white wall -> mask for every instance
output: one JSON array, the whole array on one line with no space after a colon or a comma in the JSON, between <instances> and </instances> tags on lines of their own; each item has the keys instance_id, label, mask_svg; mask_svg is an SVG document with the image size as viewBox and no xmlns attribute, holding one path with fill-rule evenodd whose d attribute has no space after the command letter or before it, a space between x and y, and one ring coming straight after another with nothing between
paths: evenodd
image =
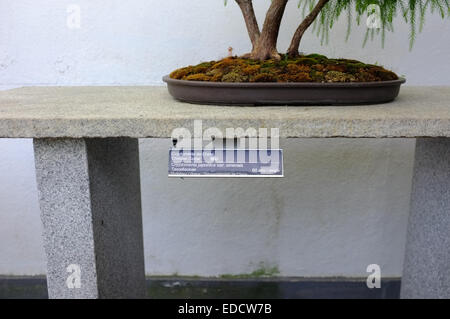
<instances>
[{"instance_id":1,"label":"white wall","mask_svg":"<svg viewBox=\"0 0 450 319\"><path fill-rule=\"evenodd\" d=\"M282 140L286 155L286 178L279 180L170 180L166 177L168 140L141 140L141 149L145 244L147 273L157 275L211 275L248 273L262 267L276 267L284 276L364 276L367 264L379 263L385 276L401 276L414 148L414 141L400 140L333 140ZM131 0L127 1L59 0L1 0L0 5L0 88L28 85L104 85L161 84L161 77L177 67L224 56L231 45L237 53L245 53L249 46L240 12L232 0L225 9L222 0L179 1ZM45 274L45 263L41 240L31 140L0 140L0 274ZM329 45L321 47L318 39L309 33L305 38L302 50L338 57L349 57L382 64L407 77L410 85L450 85L450 24L435 17L430 17L412 52L408 50L408 28L400 22L396 27L396 33L387 37L386 48L382 50L378 41L362 49L363 28L355 29L349 42L345 44L345 19L332 31ZM301 15L291 0L282 28L279 47L284 50ZM79 4L81 9L81 29L68 29L66 23L68 4ZM257 14L261 18L270 1L256 0Z\"/></svg>"}]
</instances>

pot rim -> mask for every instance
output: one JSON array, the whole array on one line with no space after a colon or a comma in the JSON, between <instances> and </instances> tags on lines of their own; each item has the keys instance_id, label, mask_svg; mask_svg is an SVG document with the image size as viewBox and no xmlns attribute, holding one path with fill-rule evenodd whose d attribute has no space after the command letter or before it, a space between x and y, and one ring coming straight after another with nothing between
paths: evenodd
<instances>
[{"instance_id":1,"label":"pot rim","mask_svg":"<svg viewBox=\"0 0 450 319\"><path fill-rule=\"evenodd\" d=\"M202 87L243 88L247 87L256 88L330 88L337 88L341 87L346 88L371 87L398 86L397 85L405 84L406 80L403 76L396 80L372 82L342 82L328 83L306 82L282 82L284 83L276 82L221 82L193 81L173 79L168 75L163 77L163 81L169 84L178 85L197 87Z\"/></svg>"}]
</instances>

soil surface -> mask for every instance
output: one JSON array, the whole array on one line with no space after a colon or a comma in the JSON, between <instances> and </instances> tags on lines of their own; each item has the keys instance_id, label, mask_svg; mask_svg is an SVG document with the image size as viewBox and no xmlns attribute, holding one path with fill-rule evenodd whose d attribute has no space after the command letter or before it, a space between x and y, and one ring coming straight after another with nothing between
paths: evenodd
<instances>
[{"instance_id":1,"label":"soil surface","mask_svg":"<svg viewBox=\"0 0 450 319\"><path fill-rule=\"evenodd\" d=\"M317 54L310 54L301 56L297 58L290 58L285 54L280 61L272 60L260 61L236 57L230 57L217 61L205 62L195 66L190 66L178 69L169 74L171 78L183 80L194 81L227 82L317 82L321 83L338 82L369 82L397 80L398 76L396 74L377 65L366 64L356 60L344 59L330 59L325 56Z\"/></svg>"}]
</instances>

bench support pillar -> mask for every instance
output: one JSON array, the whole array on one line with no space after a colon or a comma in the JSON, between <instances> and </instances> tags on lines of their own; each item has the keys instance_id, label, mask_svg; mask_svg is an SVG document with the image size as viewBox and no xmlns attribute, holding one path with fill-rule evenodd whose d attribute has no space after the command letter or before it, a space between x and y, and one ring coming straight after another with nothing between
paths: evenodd
<instances>
[{"instance_id":1,"label":"bench support pillar","mask_svg":"<svg viewBox=\"0 0 450 319\"><path fill-rule=\"evenodd\" d=\"M34 139L35 160L45 249L47 258L47 283L50 298L141 298L145 296L145 278L140 183L138 140L129 138L109 138L105 139Z\"/></svg>"},{"instance_id":2,"label":"bench support pillar","mask_svg":"<svg viewBox=\"0 0 450 319\"><path fill-rule=\"evenodd\" d=\"M404 268L402 279L401 298L450 298L450 138L419 138L417 141L411 203Z\"/></svg>"}]
</instances>

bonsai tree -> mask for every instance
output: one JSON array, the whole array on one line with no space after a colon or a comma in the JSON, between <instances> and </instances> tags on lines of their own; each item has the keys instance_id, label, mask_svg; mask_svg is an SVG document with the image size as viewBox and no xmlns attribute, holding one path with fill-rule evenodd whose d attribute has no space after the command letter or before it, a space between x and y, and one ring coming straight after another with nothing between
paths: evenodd
<instances>
[{"instance_id":1,"label":"bonsai tree","mask_svg":"<svg viewBox=\"0 0 450 319\"><path fill-rule=\"evenodd\" d=\"M168 84L170 93L180 100L193 102L267 105L280 104L298 105L311 104L341 104L378 103L392 101L399 94L400 86L407 80L377 64L369 64L349 58L329 58L324 55L312 53L305 55L300 53L302 39L306 31L312 28L315 33L320 36L322 42L328 41L329 31L340 17L346 13L348 22L347 39L354 21L360 24L363 18L367 26L364 44L379 34L384 45L386 33L393 31L393 21L397 18L402 18L410 27L410 47L412 48L417 33L421 31L428 11L439 13L442 18L450 17L450 0L296 0L303 13L303 18L295 30L286 53L280 53L277 49L277 42L283 16L289 0L271 0L261 29L256 18L252 0L234 0L242 12L252 47L250 52L240 57L234 56L230 47L229 56L218 61L210 61L177 69L164 79ZM257 82L278 83L278 85L243 85L239 83L259 83ZM317 83L313 85L298 84L303 82ZM201 82L216 82L214 85ZM232 90L239 87L242 91ZM190 80L197 83L185 83ZM361 82L353 86L352 82ZM236 83L233 85L219 83Z\"/></svg>"},{"instance_id":2,"label":"bonsai tree","mask_svg":"<svg viewBox=\"0 0 450 319\"><path fill-rule=\"evenodd\" d=\"M299 49L303 35L316 21L317 25L317 33L322 35L322 40L328 36L328 31L344 11L348 16L348 35L350 31L353 11L356 13L356 19L359 25L361 17L370 14L377 14L377 21L380 25L375 28L367 30L365 43L369 37L373 38L375 32L382 33L383 44L386 30L393 31L393 20L399 13L411 27L411 47L414 41L417 31L417 19L419 24L419 32L423 26L427 10L438 11L442 17L449 16L450 8L450 0L333 0L299 0L299 7L303 6L304 14L309 11L296 29L287 52L288 57L295 57L299 55ZM241 9L252 45L252 52L244 56L255 60L280 59L280 55L277 49L277 41L282 20L288 0L272 0L261 30L258 24L255 14L252 0L235 0Z\"/></svg>"}]
</instances>

